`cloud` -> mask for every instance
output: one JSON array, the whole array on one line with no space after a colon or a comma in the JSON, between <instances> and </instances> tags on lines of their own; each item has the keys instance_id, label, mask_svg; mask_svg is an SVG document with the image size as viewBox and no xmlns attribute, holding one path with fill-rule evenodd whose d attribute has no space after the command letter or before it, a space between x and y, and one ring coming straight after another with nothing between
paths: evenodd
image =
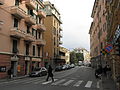
<instances>
[{"instance_id":1,"label":"cloud","mask_svg":"<svg viewBox=\"0 0 120 90\"><path fill-rule=\"evenodd\" d=\"M63 22L63 26L62 24L63 30L63 46L67 48L72 48L83 47L89 50L90 46L90 42L89 33L88 35L89 30L92 20L91 15L94 2L94 0L73 0L75 1L71 0L49 0L53 3L54 3L57 8L60 12L61 14L61 18Z\"/></svg>"}]
</instances>

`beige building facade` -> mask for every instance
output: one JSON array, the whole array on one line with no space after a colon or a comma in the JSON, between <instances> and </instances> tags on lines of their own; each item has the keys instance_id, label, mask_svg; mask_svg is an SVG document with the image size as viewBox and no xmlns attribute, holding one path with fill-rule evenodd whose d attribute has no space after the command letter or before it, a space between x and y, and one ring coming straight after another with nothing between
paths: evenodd
<instances>
[{"instance_id":1,"label":"beige building facade","mask_svg":"<svg viewBox=\"0 0 120 90\"><path fill-rule=\"evenodd\" d=\"M55 6L56 5L52 4L48 1L46 1L45 3L44 1L45 7L45 9L44 9L47 15L44 22L45 24L45 26L47 30L44 34L44 37L46 41L46 44L44 48L45 59L46 65L50 64L54 65L58 63L59 61L60 63L59 56L59 52L61 43L62 44L61 40L62 36L61 31L62 33L61 23L62 25L60 13L59 12Z\"/></svg>"},{"instance_id":2,"label":"beige building facade","mask_svg":"<svg viewBox=\"0 0 120 90\"><path fill-rule=\"evenodd\" d=\"M0 78L4 78L7 77L7 70L11 68L13 76L16 77L16 76L25 75L29 74L34 68L39 67L43 65L42 61L43 57L43 47L46 43L43 36L44 35L44 31L46 31L46 29L44 25L44 19L46 16L46 15L43 11L44 6L43 2L39 0L0 0L0 2L1 4L1 1L5 1L3 5L0 5L0 23L1 21L0 28Z\"/></svg>"}]
</instances>

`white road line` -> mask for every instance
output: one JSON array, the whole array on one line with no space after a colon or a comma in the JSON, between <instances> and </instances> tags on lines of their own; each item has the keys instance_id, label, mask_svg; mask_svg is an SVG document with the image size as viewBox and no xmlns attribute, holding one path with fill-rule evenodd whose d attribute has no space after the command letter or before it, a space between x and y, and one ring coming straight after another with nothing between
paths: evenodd
<instances>
[{"instance_id":1,"label":"white road line","mask_svg":"<svg viewBox=\"0 0 120 90\"><path fill-rule=\"evenodd\" d=\"M61 80L51 84L52 85L56 85L61 83L65 81L65 79L63 79Z\"/></svg>"},{"instance_id":2,"label":"white road line","mask_svg":"<svg viewBox=\"0 0 120 90\"><path fill-rule=\"evenodd\" d=\"M52 80L45 82L41 83L43 84L47 84L52 82ZM54 79L54 81L58 80L59 79Z\"/></svg>"},{"instance_id":3,"label":"white road line","mask_svg":"<svg viewBox=\"0 0 120 90\"><path fill-rule=\"evenodd\" d=\"M73 82L75 80L70 80L65 83L62 85L66 86Z\"/></svg>"},{"instance_id":4,"label":"white road line","mask_svg":"<svg viewBox=\"0 0 120 90\"><path fill-rule=\"evenodd\" d=\"M90 88L92 83L92 81L88 81L86 85L85 86L85 87Z\"/></svg>"},{"instance_id":5,"label":"white road line","mask_svg":"<svg viewBox=\"0 0 120 90\"><path fill-rule=\"evenodd\" d=\"M98 80L97 84L97 88L100 88L100 84L99 86L100 82Z\"/></svg>"},{"instance_id":6,"label":"white road line","mask_svg":"<svg viewBox=\"0 0 120 90\"><path fill-rule=\"evenodd\" d=\"M76 84L72 85L76 87L80 86L80 84L84 81L82 80L80 82L79 80Z\"/></svg>"}]
</instances>

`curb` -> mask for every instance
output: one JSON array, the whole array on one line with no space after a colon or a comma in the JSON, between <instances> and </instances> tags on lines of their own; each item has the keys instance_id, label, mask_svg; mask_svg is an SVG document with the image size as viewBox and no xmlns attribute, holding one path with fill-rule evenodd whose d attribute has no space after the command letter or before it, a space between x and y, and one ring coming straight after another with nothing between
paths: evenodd
<instances>
[{"instance_id":1,"label":"curb","mask_svg":"<svg viewBox=\"0 0 120 90\"><path fill-rule=\"evenodd\" d=\"M13 80L25 78L29 76L30 75L26 75L24 76L14 77L10 79L4 78L6 79L0 79L0 82L3 82Z\"/></svg>"}]
</instances>

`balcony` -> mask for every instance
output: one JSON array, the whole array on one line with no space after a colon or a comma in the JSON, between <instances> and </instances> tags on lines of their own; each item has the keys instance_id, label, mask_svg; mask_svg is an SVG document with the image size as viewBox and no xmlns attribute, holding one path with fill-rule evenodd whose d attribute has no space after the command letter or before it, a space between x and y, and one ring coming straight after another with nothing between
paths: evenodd
<instances>
[{"instance_id":1,"label":"balcony","mask_svg":"<svg viewBox=\"0 0 120 90\"><path fill-rule=\"evenodd\" d=\"M59 35L62 39L63 35L60 33L59 34Z\"/></svg>"},{"instance_id":2,"label":"balcony","mask_svg":"<svg viewBox=\"0 0 120 90\"><path fill-rule=\"evenodd\" d=\"M42 18L45 18L46 16L45 12L41 10L38 10L37 15Z\"/></svg>"},{"instance_id":3,"label":"balcony","mask_svg":"<svg viewBox=\"0 0 120 90\"><path fill-rule=\"evenodd\" d=\"M63 44L63 42L61 41L59 41L59 44Z\"/></svg>"},{"instance_id":4,"label":"balcony","mask_svg":"<svg viewBox=\"0 0 120 90\"><path fill-rule=\"evenodd\" d=\"M21 19L26 17L26 12L18 6L15 6L11 8L11 14Z\"/></svg>"},{"instance_id":5,"label":"balcony","mask_svg":"<svg viewBox=\"0 0 120 90\"><path fill-rule=\"evenodd\" d=\"M26 34L25 37L25 41L31 42L35 41L35 37L30 34Z\"/></svg>"},{"instance_id":6,"label":"balcony","mask_svg":"<svg viewBox=\"0 0 120 90\"><path fill-rule=\"evenodd\" d=\"M43 47L46 43L46 41L42 39L37 39L36 42L37 45L42 45Z\"/></svg>"},{"instance_id":7,"label":"balcony","mask_svg":"<svg viewBox=\"0 0 120 90\"><path fill-rule=\"evenodd\" d=\"M36 23L36 21L33 16L29 15L28 14L25 18L25 22L31 25L35 25Z\"/></svg>"},{"instance_id":8,"label":"balcony","mask_svg":"<svg viewBox=\"0 0 120 90\"><path fill-rule=\"evenodd\" d=\"M36 7L35 0L26 0L25 5L26 3L26 6L32 9L35 9Z\"/></svg>"},{"instance_id":9,"label":"balcony","mask_svg":"<svg viewBox=\"0 0 120 90\"><path fill-rule=\"evenodd\" d=\"M66 61L66 56L64 56L60 55L59 58L61 59L65 59Z\"/></svg>"},{"instance_id":10,"label":"balcony","mask_svg":"<svg viewBox=\"0 0 120 90\"><path fill-rule=\"evenodd\" d=\"M21 30L20 30L17 28L12 28L10 31L10 36L18 38L24 38L25 36L25 32Z\"/></svg>"},{"instance_id":11,"label":"balcony","mask_svg":"<svg viewBox=\"0 0 120 90\"><path fill-rule=\"evenodd\" d=\"M4 4L4 0L0 0L0 5L3 5Z\"/></svg>"},{"instance_id":12,"label":"balcony","mask_svg":"<svg viewBox=\"0 0 120 90\"><path fill-rule=\"evenodd\" d=\"M37 24L36 27L36 29L44 32L45 30L46 32L46 29L44 25L42 24Z\"/></svg>"},{"instance_id":13,"label":"balcony","mask_svg":"<svg viewBox=\"0 0 120 90\"><path fill-rule=\"evenodd\" d=\"M63 31L63 29L60 25L59 30L62 31Z\"/></svg>"}]
</instances>

